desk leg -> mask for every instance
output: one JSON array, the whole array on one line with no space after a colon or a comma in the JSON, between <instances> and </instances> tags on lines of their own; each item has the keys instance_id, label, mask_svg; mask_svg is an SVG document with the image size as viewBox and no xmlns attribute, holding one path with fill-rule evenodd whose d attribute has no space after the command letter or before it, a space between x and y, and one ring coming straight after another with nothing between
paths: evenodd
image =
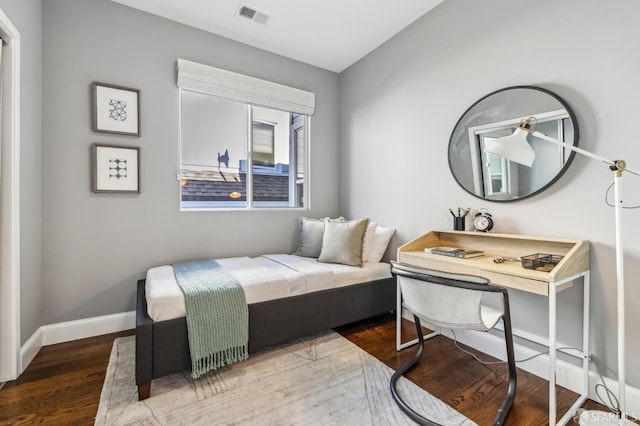
<instances>
[{"instance_id":1,"label":"desk leg","mask_svg":"<svg viewBox=\"0 0 640 426\"><path fill-rule=\"evenodd\" d=\"M397 295L397 299L396 322L396 350L399 351L402 349L401 337L401 333L402 309L401 291L400 284L396 278Z\"/></svg>"},{"instance_id":2,"label":"desk leg","mask_svg":"<svg viewBox=\"0 0 640 426\"><path fill-rule=\"evenodd\" d=\"M556 339L556 325L557 317L556 302L557 296L555 283L551 282L549 284L549 369L549 424L556 424L556 391L555 387L556 383L556 348L557 344Z\"/></svg>"},{"instance_id":3,"label":"desk leg","mask_svg":"<svg viewBox=\"0 0 640 426\"><path fill-rule=\"evenodd\" d=\"M588 397L589 385L589 360L588 356L589 346L589 308L590 304L589 271L580 275L584 277L583 296L583 334L582 357L583 379L582 393L570 408L566 412L558 422L551 422L551 418L557 415L557 411L555 390L555 371L557 343L555 342L557 335L551 331L556 329L551 322L555 322L557 327L557 310L551 306L556 303L557 298L551 298L551 293L549 294L550 320L550 337L552 333L555 337L549 341L550 355L550 392L549 413L550 419L549 424L555 424L558 426L564 426L570 423L577 411L584 403ZM553 290L557 288L558 283L554 283ZM551 388L552 381L554 383L553 392ZM553 286L550 284L550 292ZM573 280L579 277L572 277Z\"/></svg>"},{"instance_id":4,"label":"desk leg","mask_svg":"<svg viewBox=\"0 0 640 426\"><path fill-rule=\"evenodd\" d=\"M586 401L589 391L589 379L590 349L589 347L590 343L589 339L590 323L590 273L588 270L584 276L583 286L584 290L583 301L583 373L583 390L582 399Z\"/></svg>"}]
</instances>

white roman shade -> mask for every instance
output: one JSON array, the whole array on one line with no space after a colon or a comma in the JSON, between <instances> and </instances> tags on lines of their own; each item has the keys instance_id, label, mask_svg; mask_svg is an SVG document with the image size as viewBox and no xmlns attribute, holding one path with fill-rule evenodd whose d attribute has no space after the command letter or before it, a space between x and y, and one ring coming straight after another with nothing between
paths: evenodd
<instances>
[{"instance_id":1,"label":"white roman shade","mask_svg":"<svg viewBox=\"0 0 640 426\"><path fill-rule=\"evenodd\" d=\"M310 92L271 82L183 59L178 59L177 65L178 69L178 79L177 83L180 88L213 95L228 99L299 114L312 115L315 109L315 94Z\"/></svg>"}]
</instances>

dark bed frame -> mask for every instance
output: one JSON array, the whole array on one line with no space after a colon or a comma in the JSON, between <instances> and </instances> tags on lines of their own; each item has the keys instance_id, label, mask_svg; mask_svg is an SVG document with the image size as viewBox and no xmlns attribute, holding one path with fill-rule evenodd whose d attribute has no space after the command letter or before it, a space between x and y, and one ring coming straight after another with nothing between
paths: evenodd
<instances>
[{"instance_id":1,"label":"dark bed frame","mask_svg":"<svg viewBox=\"0 0 640 426\"><path fill-rule=\"evenodd\" d=\"M392 311L396 310L396 278L388 278L364 283L252 304L249 305L249 352L255 352L266 347ZM135 333L136 341L136 381L139 401L148 398L150 394L152 380L166 375L191 369L191 362L185 317L165 321L155 322L148 316L145 294L145 280L139 280L137 284L136 325Z\"/></svg>"}]
</instances>

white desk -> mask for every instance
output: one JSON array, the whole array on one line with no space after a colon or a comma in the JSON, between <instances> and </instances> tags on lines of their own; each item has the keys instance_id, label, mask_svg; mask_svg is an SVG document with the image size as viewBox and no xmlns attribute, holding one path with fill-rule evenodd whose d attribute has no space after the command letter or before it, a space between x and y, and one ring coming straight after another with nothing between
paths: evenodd
<instances>
[{"instance_id":1,"label":"white desk","mask_svg":"<svg viewBox=\"0 0 640 426\"><path fill-rule=\"evenodd\" d=\"M553 424L556 418L556 377L557 339L556 335L557 319L556 294L572 286L577 278L584 277L583 318L583 346L581 355L583 366L583 388L579 398L557 424L565 425L587 398L588 392L589 358L589 242L585 240L573 240L517 235L459 231L431 231L399 247L397 254L398 262L409 265L449 272L481 276L498 285L540 295L548 298L549 330L549 424ZM516 258L537 253L552 254L564 257L550 272L539 271L523 268L519 262L493 263L493 257L512 257ZM485 251L485 256L466 259L461 259L427 253L423 249L438 246L446 246ZM397 351L418 342L401 342L401 328L402 304L400 290L398 285L397 333Z\"/></svg>"}]
</instances>

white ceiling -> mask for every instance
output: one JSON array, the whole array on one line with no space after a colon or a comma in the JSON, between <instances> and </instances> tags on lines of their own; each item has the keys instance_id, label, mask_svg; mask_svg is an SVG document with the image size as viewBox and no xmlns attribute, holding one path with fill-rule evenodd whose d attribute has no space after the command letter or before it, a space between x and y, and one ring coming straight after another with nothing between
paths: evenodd
<instances>
[{"instance_id":1,"label":"white ceiling","mask_svg":"<svg viewBox=\"0 0 640 426\"><path fill-rule=\"evenodd\" d=\"M135 0L111 0L116 2L262 49L274 53L335 72L342 71L372 51L444 0L246 0ZM241 4L248 6L269 17L264 25L236 14Z\"/></svg>"}]
</instances>

